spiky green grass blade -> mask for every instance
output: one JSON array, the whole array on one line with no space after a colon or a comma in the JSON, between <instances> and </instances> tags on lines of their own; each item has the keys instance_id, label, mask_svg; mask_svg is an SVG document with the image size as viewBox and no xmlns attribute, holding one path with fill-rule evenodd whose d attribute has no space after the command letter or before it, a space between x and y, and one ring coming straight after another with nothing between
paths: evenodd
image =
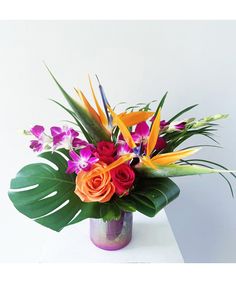
<instances>
[{"instance_id":1,"label":"spiky green grass blade","mask_svg":"<svg viewBox=\"0 0 236 283\"><path fill-rule=\"evenodd\" d=\"M195 104L195 105L190 106L184 109L178 113L170 119L169 120L168 122L171 123L172 122L177 118L186 112L190 111L192 109L198 105L199 104Z\"/></svg>"},{"instance_id":2,"label":"spiky green grass blade","mask_svg":"<svg viewBox=\"0 0 236 283\"><path fill-rule=\"evenodd\" d=\"M228 178L226 176L225 177L223 173L219 172L218 173L227 183L230 189L232 197L234 198L234 194L232 185ZM208 165L203 164L196 162L194 162L190 161L192 162L182 160L182 162L187 163L185 164L195 165L199 165L204 167L213 169L214 168ZM231 174L235 177L236 177L235 174L232 173L232 172L228 172ZM214 163L212 164L218 164L216 163L212 162ZM213 163L211 162L206 162L209 163ZM224 168L226 167L220 166Z\"/></svg>"},{"instance_id":3,"label":"spiky green grass blade","mask_svg":"<svg viewBox=\"0 0 236 283\"><path fill-rule=\"evenodd\" d=\"M158 113L160 109L162 109L163 106L168 93L167 91L164 96L162 98L155 112L154 116L156 116Z\"/></svg>"},{"instance_id":4,"label":"spiky green grass blade","mask_svg":"<svg viewBox=\"0 0 236 283\"><path fill-rule=\"evenodd\" d=\"M67 93L62 87L56 79L52 73L47 66L46 67L50 74L62 93L65 98L71 107L74 113L78 119L82 123L84 127L93 139L97 142L103 140L108 141L110 140L110 136L107 130L91 116L89 112L76 101L69 95Z\"/></svg>"}]
</instances>

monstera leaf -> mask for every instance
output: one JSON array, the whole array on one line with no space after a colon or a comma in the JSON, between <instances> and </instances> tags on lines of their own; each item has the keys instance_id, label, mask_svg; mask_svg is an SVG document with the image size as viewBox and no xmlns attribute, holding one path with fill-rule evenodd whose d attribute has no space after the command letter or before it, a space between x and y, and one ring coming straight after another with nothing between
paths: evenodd
<instances>
[{"instance_id":1,"label":"monstera leaf","mask_svg":"<svg viewBox=\"0 0 236 283\"><path fill-rule=\"evenodd\" d=\"M159 211L167 205L173 200L178 197L180 191L178 187L174 182L167 178L153 178L149 179L143 178L138 178L135 185L133 189L128 196L116 199L115 202L119 208L125 211L133 212L137 210L147 216L152 217L156 215Z\"/></svg>"},{"instance_id":2,"label":"monstera leaf","mask_svg":"<svg viewBox=\"0 0 236 283\"><path fill-rule=\"evenodd\" d=\"M75 175L66 174L67 163L65 158L60 153L45 152L38 156L49 160L58 168L56 169L49 165L44 163L31 164L24 167L20 170L15 178L11 180L11 189L9 192L9 197L18 211L19 211L28 217L43 225L56 231L59 231L66 226L80 221L86 218L99 218L103 216L100 212L101 206L99 203L83 203L78 196L74 193L75 183Z\"/></svg>"},{"instance_id":3,"label":"monstera leaf","mask_svg":"<svg viewBox=\"0 0 236 283\"><path fill-rule=\"evenodd\" d=\"M179 188L174 182L167 178L161 178L149 179L143 178L138 180L133 191L131 192L129 197L135 204L136 209L147 216L152 217L154 216L163 208L176 198L177 198L180 192Z\"/></svg>"},{"instance_id":4,"label":"monstera leaf","mask_svg":"<svg viewBox=\"0 0 236 283\"><path fill-rule=\"evenodd\" d=\"M18 211L40 224L58 232L68 225L74 224L87 218L102 218L106 221L115 219L119 219L121 210L129 211L133 212L137 210L146 215L152 217L172 200L177 197L179 193L179 189L172 181L167 178L153 178L149 179L143 178L139 178L129 196L120 198L115 195L109 203L102 203L94 202L88 203L82 202L78 196L74 193L75 185L75 175L65 173L67 166L66 156L67 152L62 150L61 152L45 152L39 155L41 157L51 162L53 164L40 163L30 164L22 168L11 181L9 197Z\"/></svg>"}]
</instances>

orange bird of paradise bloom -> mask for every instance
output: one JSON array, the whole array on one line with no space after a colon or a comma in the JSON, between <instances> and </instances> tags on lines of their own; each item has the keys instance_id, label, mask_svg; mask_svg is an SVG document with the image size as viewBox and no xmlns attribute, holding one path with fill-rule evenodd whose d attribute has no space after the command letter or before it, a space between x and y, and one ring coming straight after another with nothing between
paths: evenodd
<instances>
[{"instance_id":1,"label":"orange bird of paradise bloom","mask_svg":"<svg viewBox=\"0 0 236 283\"><path fill-rule=\"evenodd\" d=\"M183 158L191 155L197 152L201 148L195 148L183 150L167 153L162 154L158 154L152 157L151 156L156 144L160 131L161 108L158 112L151 126L151 130L148 138L147 143L146 155L141 156L135 153L137 146L134 141L128 128L141 122L147 120L154 115L154 112L148 112L142 111L127 113L124 112L117 115L112 108L106 103L106 108L108 109L110 114L112 118L112 127L117 126L122 134L125 141L128 145L135 152L126 154L120 157L115 161L104 168L99 174L101 174L111 170L117 167L122 164L131 160L135 157L139 157L140 162L145 166L150 167L153 169L158 170L158 166L166 166L175 162ZM102 126L108 130L112 130L109 128L108 121L106 116L102 110L96 98L95 94L90 77L89 78L90 86L97 111L92 107L86 98L80 90L75 90L80 97L84 105L84 106L93 118L100 122ZM90 174L89 178L97 177L98 173L93 173L95 174Z\"/></svg>"},{"instance_id":2,"label":"orange bird of paradise bloom","mask_svg":"<svg viewBox=\"0 0 236 283\"><path fill-rule=\"evenodd\" d=\"M77 94L80 98L82 102L84 107L93 118L97 121L106 129L110 131L111 130L109 127L107 118L105 114L100 106L96 97L94 89L90 78L89 76L89 81L93 99L95 103L97 110L97 111L93 108L80 89L75 89L75 90ZM153 116L155 112L147 111L135 111L129 113L123 112L117 115L126 127L129 127L135 125L139 123L147 120Z\"/></svg>"}]
</instances>

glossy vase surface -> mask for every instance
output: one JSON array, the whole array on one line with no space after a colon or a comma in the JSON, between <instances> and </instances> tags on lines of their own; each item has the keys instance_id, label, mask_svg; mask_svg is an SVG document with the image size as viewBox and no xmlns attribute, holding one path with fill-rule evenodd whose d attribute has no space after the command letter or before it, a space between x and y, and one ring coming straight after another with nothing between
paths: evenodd
<instances>
[{"instance_id":1,"label":"glossy vase surface","mask_svg":"<svg viewBox=\"0 0 236 283\"><path fill-rule=\"evenodd\" d=\"M102 219L90 219L90 238L93 243L99 248L106 250L118 250L126 246L130 241L132 237L133 214L129 212L122 212L119 220L105 221Z\"/></svg>"}]
</instances>

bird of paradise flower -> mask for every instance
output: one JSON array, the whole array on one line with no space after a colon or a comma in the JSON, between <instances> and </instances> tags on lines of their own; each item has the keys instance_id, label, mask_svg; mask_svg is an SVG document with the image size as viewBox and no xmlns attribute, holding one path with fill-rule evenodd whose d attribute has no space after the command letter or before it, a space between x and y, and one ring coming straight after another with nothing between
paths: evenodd
<instances>
[{"instance_id":1,"label":"bird of paradise flower","mask_svg":"<svg viewBox=\"0 0 236 283\"><path fill-rule=\"evenodd\" d=\"M161 106L156 112L151 125L151 130L147 139L146 154L141 149L142 145L137 146L133 139L128 127L132 126L147 120L153 116L155 112L147 111L136 111L128 113L125 112L118 114L112 109L107 99L103 88L98 78L100 92L105 110L105 114L99 104L94 91L90 77L89 76L89 81L93 97L97 110L94 109L80 89L75 89L86 109L94 119L100 123L109 133L111 136L112 129L117 126L119 129L126 143L133 152L125 154L107 166L102 170L101 174L111 170L126 162L131 160L136 157L138 157L141 164L156 170L158 170L158 166L163 166L171 164L183 158L191 155L197 152L201 148L194 148L156 155L152 157L153 152L160 132ZM95 177L99 173L91 174L89 178Z\"/></svg>"},{"instance_id":2,"label":"bird of paradise flower","mask_svg":"<svg viewBox=\"0 0 236 283\"><path fill-rule=\"evenodd\" d=\"M99 173L104 173L113 169L126 162L128 162L135 158L139 158L139 163L135 166L135 170L142 175L149 178L155 178L159 177L163 178L180 176L218 173L229 173L235 177L234 171L228 169L216 163L221 169L217 169L197 163L189 163L183 164L182 159L192 155L201 149L201 147L195 147L188 149L166 152L168 153L157 153L153 152L160 133L160 128L161 110L165 100L167 93L162 98L157 108L156 112L148 111L142 111L122 112L118 114L111 107L108 101L103 88L98 78L99 88L103 104L104 112L96 97L90 76L89 82L93 98L97 111L92 106L81 90L75 89L78 96L80 97L82 104L78 102L70 96L67 93L58 82L46 65L46 67L69 104L73 111L70 110L56 101L54 101L62 107L74 117L81 130L89 142L96 144L96 141L106 140L111 141L114 129L118 128L131 152L124 154L107 166ZM147 138L146 152L141 151L139 146L136 145L129 130L129 128L142 122L150 119L151 124L150 132ZM181 113L191 110L195 105L185 108ZM95 171L94 174L90 174L90 178L97 177ZM94 141L88 134L94 135ZM232 195L233 193L231 185L229 183ZM180 164L175 163L180 160ZM224 118L225 115L220 115Z\"/></svg>"}]
</instances>

